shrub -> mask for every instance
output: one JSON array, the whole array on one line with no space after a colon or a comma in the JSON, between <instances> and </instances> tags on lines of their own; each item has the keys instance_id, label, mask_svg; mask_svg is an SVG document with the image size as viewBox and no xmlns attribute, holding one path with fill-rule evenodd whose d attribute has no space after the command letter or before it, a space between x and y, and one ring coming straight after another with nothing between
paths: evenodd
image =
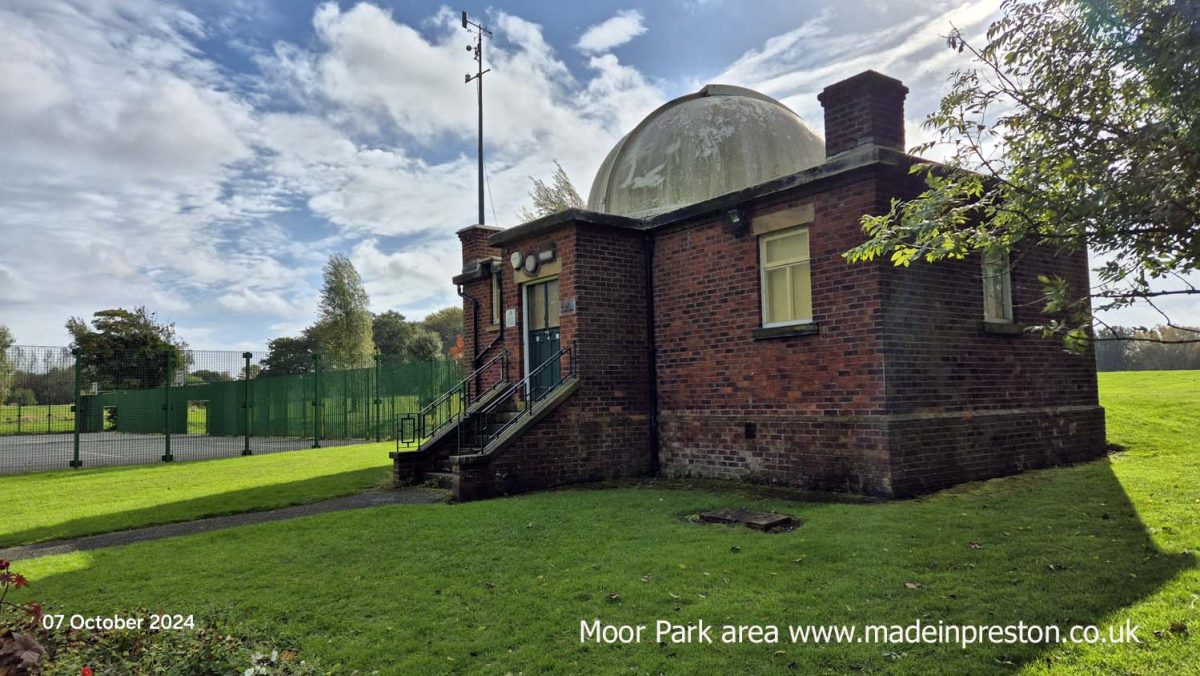
<instances>
[{"instance_id":1,"label":"shrub","mask_svg":"<svg viewBox=\"0 0 1200 676\"><path fill-rule=\"evenodd\" d=\"M34 406L37 402L35 394L30 388L16 388L10 393L7 399L6 403L10 405L30 406Z\"/></svg>"},{"instance_id":2,"label":"shrub","mask_svg":"<svg viewBox=\"0 0 1200 676\"><path fill-rule=\"evenodd\" d=\"M247 676L305 676L321 673L317 665L301 660L297 650L276 648L270 638L240 634L222 617L203 618L194 629L160 630L135 629L101 630L70 629L68 622L51 629L44 628L42 607L36 603L18 604L7 600L9 591L28 586L27 579L11 570L10 562L0 559L0 673L5 676L109 674L201 676L231 674ZM119 616L144 618L150 615L144 608L129 612L117 612Z\"/></svg>"}]
</instances>

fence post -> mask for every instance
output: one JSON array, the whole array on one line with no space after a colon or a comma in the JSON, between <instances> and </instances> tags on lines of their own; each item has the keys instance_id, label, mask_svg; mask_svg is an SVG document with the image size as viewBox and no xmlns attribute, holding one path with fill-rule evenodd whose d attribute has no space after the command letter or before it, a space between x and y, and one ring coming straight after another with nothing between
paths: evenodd
<instances>
[{"instance_id":1,"label":"fence post","mask_svg":"<svg viewBox=\"0 0 1200 676\"><path fill-rule=\"evenodd\" d=\"M76 348L71 351L75 359L74 366L74 390L73 397L74 403L72 407L73 419L73 456L68 466L76 468L83 466L80 459L80 420L82 365L81 358L83 353L80 348Z\"/></svg>"},{"instance_id":2,"label":"fence post","mask_svg":"<svg viewBox=\"0 0 1200 676\"><path fill-rule=\"evenodd\" d=\"M20 435L22 430L21 431L22 417L22 403L18 400L17 407L17 423L16 434Z\"/></svg>"},{"instance_id":3,"label":"fence post","mask_svg":"<svg viewBox=\"0 0 1200 676\"><path fill-rule=\"evenodd\" d=\"M248 351L241 354L245 362L243 397L244 419L245 428L244 429L244 447L242 451L243 456L251 455L250 442L251 410L250 385L250 360L252 357L252 353Z\"/></svg>"},{"instance_id":4,"label":"fence post","mask_svg":"<svg viewBox=\"0 0 1200 676\"><path fill-rule=\"evenodd\" d=\"M52 433L52 406L47 403L47 434Z\"/></svg>"},{"instance_id":5,"label":"fence post","mask_svg":"<svg viewBox=\"0 0 1200 676\"><path fill-rule=\"evenodd\" d=\"M173 378L174 367L173 352L169 351L166 355L166 377L164 383L164 399L163 408L164 414L165 452L161 459L165 462L173 461L173 456L171 450L171 437L170 426L171 422L170 413L171 409L170 402L170 398L171 382Z\"/></svg>"},{"instance_id":6,"label":"fence post","mask_svg":"<svg viewBox=\"0 0 1200 676\"><path fill-rule=\"evenodd\" d=\"M380 390L380 378L381 356L377 350L374 356L374 364L375 396L374 400L375 410L375 434L376 442L381 442L381 406L382 402Z\"/></svg>"},{"instance_id":7,"label":"fence post","mask_svg":"<svg viewBox=\"0 0 1200 676\"><path fill-rule=\"evenodd\" d=\"M312 448L320 448L319 439L319 424L320 390L320 354L313 352L313 358L314 380L312 405L313 409L313 443Z\"/></svg>"}]
</instances>

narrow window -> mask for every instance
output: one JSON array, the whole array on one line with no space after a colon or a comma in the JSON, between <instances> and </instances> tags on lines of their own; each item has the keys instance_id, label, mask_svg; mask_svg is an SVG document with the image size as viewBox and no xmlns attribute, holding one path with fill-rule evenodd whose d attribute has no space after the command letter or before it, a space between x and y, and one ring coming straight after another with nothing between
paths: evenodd
<instances>
[{"instance_id":1,"label":"narrow window","mask_svg":"<svg viewBox=\"0 0 1200 676\"><path fill-rule=\"evenodd\" d=\"M491 277L491 305L492 311L491 324L500 324L501 306L500 283L500 271L495 271Z\"/></svg>"},{"instance_id":2,"label":"narrow window","mask_svg":"<svg viewBox=\"0 0 1200 676\"><path fill-rule=\"evenodd\" d=\"M1011 277L1008 254L1001 252L984 251L982 262L982 268L984 307L984 320L992 322L1013 322L1013 313L1011 291Z\"/></svg>"},{"instance_id":3,"label":"narrow window","mask_svg":"<svg viewBox=\"0 0 1200 676\"><path fill-rule=\"evenodd\" d=\"M760 258L763 326L767 327L810 322L812 318L809 249L809 232L807 227L800 227L770 234L760 237Z\"/></svg>"}]
</instances>

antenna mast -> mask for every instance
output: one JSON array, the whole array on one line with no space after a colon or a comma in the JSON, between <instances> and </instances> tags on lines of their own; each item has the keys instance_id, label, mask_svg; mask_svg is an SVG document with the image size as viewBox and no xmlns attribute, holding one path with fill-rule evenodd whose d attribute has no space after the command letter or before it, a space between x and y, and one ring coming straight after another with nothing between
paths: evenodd
<instances>
[{"instance_id":1,"label":"antenna mast","mask_svg":"<svg viewBox=\"0 0 1200 676\"><path fill-rule=\"evenodd\" d=\"M492 33L482 25L469 21L467 11L462 11L461 15L463 29L475 33L475 44L466 46L467 51L473 51L477 66L477 72L473 75L468 73L465 77L465 83L469 84L474 79L477 83L478 105L478 146L477 150L478 162L478 224L485 225L484 192L484 162L483 139L483 75L491 70L483 68L483 39L485 35L491 37Z\"/></svg>"}]
</instances>

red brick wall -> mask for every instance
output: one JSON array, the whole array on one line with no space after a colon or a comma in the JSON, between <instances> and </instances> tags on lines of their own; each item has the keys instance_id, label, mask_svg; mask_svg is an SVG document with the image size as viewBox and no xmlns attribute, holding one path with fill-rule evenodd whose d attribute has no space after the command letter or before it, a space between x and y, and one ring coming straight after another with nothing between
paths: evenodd
<instances>
[{"instance_id":1,"label":"red brick wall","mask_svg":"<svg viewBox=\"0 0 1200 676\"><path fill-rule=\"evenodd\" d=\"M826 156L832 156L858 146L871 143L904 151L905 137L903 103L908 90L900 81L871 71L867 71L826 87L818 97L824 109Z\"/></svg>"},{"instance_id":2,"label":"red brick wall","mask_svg":"<svg viewBox=\"0 0 1200 676\"><path fill-rule=\"evenodd\" d=\"M575 299L577 312L560 317L562 346L576 338L581 386L558 408L526 430L486 466L466 469L458 480L458 496L462 499L525 491L575 482L644 475L650 470L649 359L646 344L646 314L643 238L640 234L583 224L568 224L552 232L516 244L521 252L535 252L553 246L562 265L559 281L560 300ZM518 287L513 283L513 272L510 266L505 272L506 307L518 307L518 327L506 329L505 340L513 356L514 378L523 376L523 341Z\"/></svg>"},{"instance_id":3,"label":"red brick wall","mask_svg":"<svg viewBox=\"0 0 1200 676\"><path fill-rule=\"evenodd\" d=\"M1060 339L1045 339L1033 334L997 335L984 333L983 288L979 256L960 261L945 261L932 265L917 262L906 268L887 266L884 271L885 306L884 337L892 471L895 492L903 495L926 492L967 480L980 479L1097 457L1105 451L1104 414L1098 403L1094 356L1090 348L1080 356L1065 351ZM1044 323L1042 293L1038 275L1062 276L1081 294L1088 290L1088 265L1085 253L1062 256L1045 247L1026 246L1010 255L1014 320L1018 324ZM885 193L901 191L910 179L894 177Z\"/></svg>"},{"instance_id":4,"label":"red brick wall","mask_svg":"<svg viewBox=\"0 0 1200 676\"><path fill-rule=\"evenodd\" d=\"M662 467L667 475L741 478L818 488L851 489L874 493L889 491L885 439L877 421L864 416L884 410L881 291L877 266L848 267L840 255L860 240L857 217L875 206L874 180L868 172L859 172L821 191L809 190L781 203L758 205L752 216L805 203L814 204L815 220L809 227L814 319L819 327L819 334L755 341L753 331L761 326L758 238L749 233L735 237L720 219L659 235L655 245L654 277ZM756 438L746 438L747 422L756 424Z\"/></svg>"},{"instance_id":5,"label":"red brick wall","mask_svg":"<svg viewBox=\"0 0 1200 676\"><path fill-rule=\"evenodd\" d=\"M902 496L1027 469L1091 458L1103 452L1104 413L1097 405L1092 355L1067 355L1058 343L1029 335L987 335L982 328L982 284L978 260L898 268L885 261L850 265L840 255L861 241L860 215L886 209L889 198L917 189L902 167L874 166L752 206L752 217L806 203L814 206L814 221L809 225L815 335L754 340L761 321L757 237L736 234L718 217L676 224L655 233L653 252L659 448L664 474L744 479L803 487ZM515 245L525 253L553 246L562 264L560 298L576 300L576 314L562 317L562 344L577 338L582 384L578 391L484 467L466 472L463 494L480 496L649 472L651 453L650 361L646 350L645 241L642 233L571 223ZM1040 274L1063 274L1082 288L1087 279L1086 259L1033 250L1014 255L1013 291L1017 322L1037 319ZM516 379L523 375L521 303L511 266L503 264L505 307L518 308L518 326L503 330ZM487 282L468 286L489 313Z\"/></svg>"},{"instance_id":6,"label":"red brick wall","mask_svg":"<svg viewBox=\"0 0 1200 676\"><path fill-rule=\"evenodd\" d=\"M891 197L914 189L902 167L859 172L822 192L796 195L784 204L758 206L755 214L811 201L816 217L810 228L814 317L819 334L755 342L751 332L760 325L757 239L750 235L735 237L717 220L660 235L655 246L655 278L661 450L664 473L675 476L711 476L889 495L909 495L971 480L1093 457L1103 452L1103 411L1097 407L1093 356L1065 354L1059 342L1028 335L988 335L983 332L982 283L978 259L899 268L885 262L848 265L840 254L861 241L859 215L883 211ZM1013 297L1017 321L1035 321L1041 305L1038 274L1061 274L1081 289L1088 276L1084 257L1058 258L1043 249L1014 254ZM748 438L746 423L756 426L754 438Z\"/></svg>"},{"instance_id":7,"label":"red brick wall","mask_svg":"<svg viewBox=\"0 0 1200 676\"><path fill-rule=\"evenodd\" d=\"M464 335L464 375L475 370L476 345L485 360L496 352L485 350L498 333L499 327L491 324L491 280L486 277L463 285ZM458 235L462 246L462 256L464 267L471 265L476 261L500 256L500 249L492 247L488 242L489 237L500 229L483 226L472 226L459 231ZM485 374L481 387L486 388L499 378L499 371L492 369ZM478 302L472 304L471 298ZM501 267L506 267L502 260Z\"/></svg>"}]
</instances>

